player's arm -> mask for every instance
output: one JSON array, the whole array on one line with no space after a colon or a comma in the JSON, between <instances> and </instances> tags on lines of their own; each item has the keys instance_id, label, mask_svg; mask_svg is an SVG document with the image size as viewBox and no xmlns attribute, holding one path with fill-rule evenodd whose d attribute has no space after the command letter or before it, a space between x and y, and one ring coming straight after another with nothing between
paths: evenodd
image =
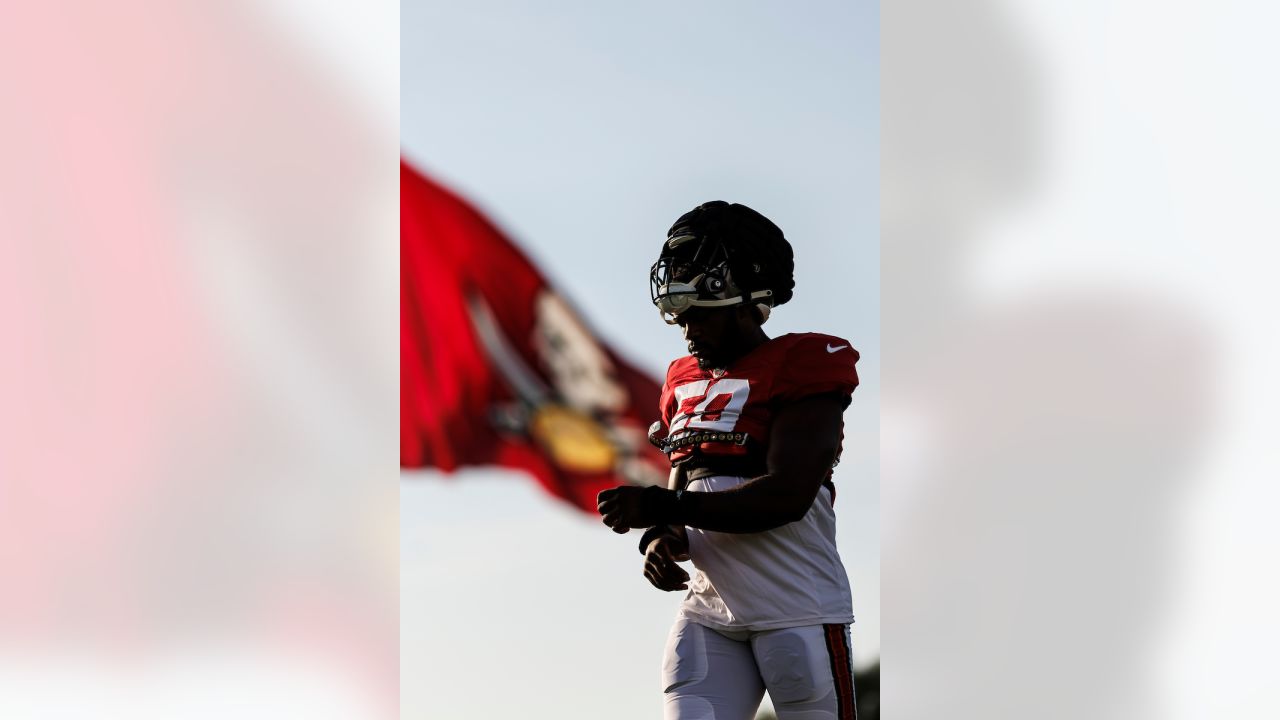
<instances>
[{"instance_id":1,"label":"player's arm","mask_svg":"<svg viewBox=\"0 0 1280 720\"><path fill-rule=\"evenodd\" d=\"M687 483L687 473L685 465L678 465L673 467L669 475L668 484L668 489L675 491L682 490Z\"/></svg>"},{"instance_id":2,"label":"player's arm","mask_svg":"<svg viewBox=\"0 0 1280 720\"><path fill-rule=\"evenodd\" d=\"M749 533L766 531L800 519L806 514L834 461L839 449L844 399L836 395L819 395L800 399L779 409L772 421L767 458L767 474L728 491L708 493L686 491L679 494L656 486L648 488L618 488L601 492L597 505L606 523L617 532L653 524L677 524L726 533Z\"/></svg>"},{"instance_id":3,"label":"player's arm","mask_svg":"<svg viewBox=\"0 0 1280 720\"><path fill-rule=\"evenodd\" d=\"M688 538L684 525L655 525L642 535L639 546L640 552L645 556L644 575L654 587L668 592L687 589L688 572L677 564L688 559ZM683 464L672 468L668 482L668 489L674 491L683 489L687 481L687 473Z\"/></svg>"},{"instance_id":4,"label":"player's arm","mask_svg":"<svg viewBox=\"0 0 1280 720\"><path fill-rule=\"evenodd\" d=\"M676 524L657 524L645 531L641 538L639 545L640 554L649 554L653 548L653 541L664 536L671 537L675 542L672 548L674 555L684 556L680 560L687 559L688 542L685 526ZM669 475L668 484L668 489L672 491L683 490L687 482L687 471L684 465L678 465L673 467Z\"/></svg>"},{"instance_id":5,"label":"player's arm","mask_svg":"<svg viewBox=\"0 0 1280 720\"><path fill-rule=\"evenodd\" d=\"M686 525L707 530L731 533L749 533L766 531L802 519L811 506L839 451L844 403L838 396L822 395L802 399L780 409L775 416L771 426L767 458L767 474L728 491L704 493L683 493L678 502L677 514L682 515Z\"/></svg>"}]
</instances>

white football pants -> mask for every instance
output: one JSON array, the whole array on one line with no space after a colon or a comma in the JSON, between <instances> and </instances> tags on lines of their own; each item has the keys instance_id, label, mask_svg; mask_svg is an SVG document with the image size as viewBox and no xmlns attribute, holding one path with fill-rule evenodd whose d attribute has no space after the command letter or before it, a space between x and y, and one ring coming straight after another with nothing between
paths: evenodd
<instances>
[{"instance_id":1,"label":"white football pants","mask_svg":"<svg viewBox=\"0 0 1280 720\"><path fill-rule=\"evenodd\" d=\"M779 720L856 720L848 625L815 625L728 636L680 617L673 627L666 648L662 678L665 706L664 720L752 720L767 689Z\"/></svg>"}]
</instances>

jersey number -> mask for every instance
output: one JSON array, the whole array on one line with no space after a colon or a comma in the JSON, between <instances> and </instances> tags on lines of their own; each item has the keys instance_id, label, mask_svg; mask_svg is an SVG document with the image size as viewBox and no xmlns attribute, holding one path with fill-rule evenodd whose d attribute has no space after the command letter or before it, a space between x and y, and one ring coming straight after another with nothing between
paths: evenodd
<instances>
[{"instance_id":1,"label":"jersey number","mask_svg":"<svg viewBox=\"0 0 1280 720\"><path fill-rule=\"evenodd\" d=\"M725 432L732 431L747 400L750 388L749 382L744 379L727 378L716 381L702 380L679 386L673 391L679 412L672 418L670 429L672 435L686 429L694 429Z\"/></svg>"}]
</instances>

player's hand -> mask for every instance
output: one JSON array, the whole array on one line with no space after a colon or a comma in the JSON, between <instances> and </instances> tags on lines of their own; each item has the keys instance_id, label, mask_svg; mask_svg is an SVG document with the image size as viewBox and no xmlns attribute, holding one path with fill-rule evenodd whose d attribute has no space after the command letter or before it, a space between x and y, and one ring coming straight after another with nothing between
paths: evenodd
<instances>
[{"instance_id":1,"label":"player's hand","mask_svg":"<svg viewBox=\"0 0 1280 720\"><path fill-rule=\"evenodd\" d=\"M645 488L624 485L599 492L597 499L597 507L604 523L618 533L623 534L634 528L651 527L654 522L645 522L642 498Z\"/></svg>"},{"instance_id":2,"label":"player's hand","mask_svg":"<svg viewBox=\"0 0 1280 720\"><path fill-rule=\"evenodd\" d=\"M673 535L661 535L651 541L646 551L644 566L644 575L653 586L664 591L686 590L689 577L688 573L676 563L688 559L688 546Z\"/></svg>"}]
</instances>

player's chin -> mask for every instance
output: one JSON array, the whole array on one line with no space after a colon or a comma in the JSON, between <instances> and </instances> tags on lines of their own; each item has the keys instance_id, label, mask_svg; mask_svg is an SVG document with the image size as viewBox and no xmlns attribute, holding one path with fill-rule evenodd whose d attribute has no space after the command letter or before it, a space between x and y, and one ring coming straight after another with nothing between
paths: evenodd
<instances>
[{"instance_id":1,"label":"player's chin","mask_svg":"<svg viewBox=\"0 0 1280 720\"><path fill-rule=\"evenodd\" d=\"M687 350L698 362L700 367L706 366L716 359L717 354L714 348L704 343L696 343L690 340L687 344Z\"/></svg>"},{"instance_id":2,"label":"player's chin","mask_svg":"<svg viewBox=\"0 0 1280 720\"><path fill-rule=\"evenodd\" d=\"M722 367L716 355L702 351L694 354L694 356L697 361L698 365L701 370L708 370Z\"/></svg>"}]
</instances>

